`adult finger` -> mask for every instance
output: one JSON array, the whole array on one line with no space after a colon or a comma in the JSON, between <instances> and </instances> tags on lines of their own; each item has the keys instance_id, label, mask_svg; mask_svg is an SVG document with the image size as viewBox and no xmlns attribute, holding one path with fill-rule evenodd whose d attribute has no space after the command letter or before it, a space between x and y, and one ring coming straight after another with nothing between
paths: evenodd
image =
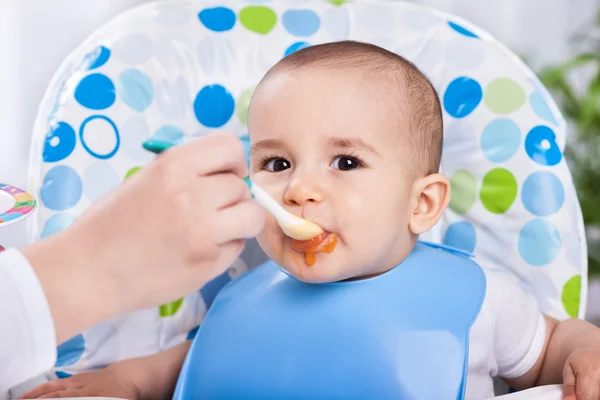
<instances>
[{"instance_id":1,"label":"adult finger","mask_svg":"<svg viewBox=\"0 0 600 400\"><path fill-rule=\"evenodd\" d=\"M172 149L166 156L175 158L191 166L198 175L208 175L221 172L231 172L240 177L245 177L248 173L248 169L245 160L244 150L241 141L236 135L229 133L214 133L190 142Z\"/></svg>"},{"instance_id":2,"label":"adult finger","mask_svg":"<svg viewBox=\"0 0 600 400\"><path fill-rule=\"evenodd\" d=\"M247 184L238 176L232 173L223 173L208 176L204 178L201 185L199 185L199 191L198 195L202 200L203 203L208 203L210 208L219 210L231 206L243 201L250 200L252 196Z\"/></svg>"},{"instance_id":3,"label":"adult finger","mask_svg":"<svg viewBox=\"0 0 600 400\"><path fill-rule=\"evenodd\" d=\"M215 234L214 239L216 244L220 245L236 239L247 239L252 238L262 231L265 221L265 212L258 204L251 200L248 200L223 209L217 212L216 220L218 225L215 230Z\"/></svg>"}]
</instances>

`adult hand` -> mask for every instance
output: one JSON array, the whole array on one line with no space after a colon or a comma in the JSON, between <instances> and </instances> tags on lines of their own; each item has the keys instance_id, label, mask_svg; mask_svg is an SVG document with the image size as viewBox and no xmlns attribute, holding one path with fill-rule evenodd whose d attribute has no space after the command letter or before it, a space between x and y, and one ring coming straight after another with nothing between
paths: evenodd
<instances>
[{"instance_id":1,"label":"adult hand","mask_svg":"<svg viewBox=\"0 0 600 400\"><path fill-rule=\"evenodd\" d=\"M44 288L54 319L59 343L90 326L121 313L168 302L197 290L228 267L242 251L245 239L257 236L264 224L264 212L251 199L251 195L242 177L247 175L242 143L234 135L219 133L207 136L187 144L171 148L163 153L118 188L94 205L66 230L26 248L23 252L34 268Z\"/></svg>"}]
</instances>

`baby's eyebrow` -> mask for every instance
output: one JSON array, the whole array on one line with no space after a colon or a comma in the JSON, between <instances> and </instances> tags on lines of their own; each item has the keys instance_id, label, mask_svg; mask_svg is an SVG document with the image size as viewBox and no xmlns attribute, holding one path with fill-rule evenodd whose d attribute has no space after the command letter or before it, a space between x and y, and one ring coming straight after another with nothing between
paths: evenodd
<instances>
[{"instance_id":1,"label":"baby's eyebrow","mask_svg":"<svg viewBox=\"0 0 600 400\"><path fill-rule=\"evenodd\" d=\"M250 151L253 152L259 150L268 150L279 149L285 146L282 140L276 139L266 139L264 140L263 140L253 144Z\"/></svg>"},{"instance_id":2,"label":"baby's eyebrow","mask_svg":"<svg viewBox=\"0 0 600 400\"><path fill-rule=\"evenodd\" d=\"M381 157L380 153L373 147L359 138L331 138L328 142L329 146L340 148L353 148L362 149L366 151L370 152L380 157Z\"/></svg>"}]
</instances>

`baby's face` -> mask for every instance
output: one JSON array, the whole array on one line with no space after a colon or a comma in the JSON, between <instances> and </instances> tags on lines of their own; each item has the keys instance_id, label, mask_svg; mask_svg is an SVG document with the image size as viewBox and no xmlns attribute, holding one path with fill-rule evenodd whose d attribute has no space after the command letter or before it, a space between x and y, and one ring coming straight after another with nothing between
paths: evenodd
<instances>
[{"instance_id":1,"label":"baby's face","mask_svg":"<svg viewBox=\"0 0 600 400\"><path fill-rule=\"evenodd\" d=\"M265 228L258 238L260 245L271 258L298 279L308 282L328 282L367 276L389 270L400 262L412 248L415 237L409 230L409 219L415 204L411 204L413 176L409 153L403 144L403 136L408 134L408 124L403 124L399 102L384 95L386 88L364 83L353 72L308 70L294 73L279 72L270 78L255 95L250 108L249 128L251 144L251 179L294 214L314 222L339 238L333 253L317 253L315 265L306 266L304 254L293 248L291 239L285 236L273 217L268 214Z\"/></svg>"}]
</instances>

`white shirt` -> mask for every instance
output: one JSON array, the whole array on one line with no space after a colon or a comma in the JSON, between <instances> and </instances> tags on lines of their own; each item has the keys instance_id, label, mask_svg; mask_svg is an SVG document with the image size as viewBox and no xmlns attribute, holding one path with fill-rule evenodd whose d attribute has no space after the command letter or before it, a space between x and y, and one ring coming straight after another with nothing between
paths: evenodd
<instances>
[{"instance_id":1,"label":"white shirt","mask_svg":"<svg viewBox=\"0 0 600 400\"><path fill-rule=\"evenodd\" d=\"M27 259L18 250L10 249L0 253L0 400L7 399L10 388L23 382L52 368L56 359L56 338L54 324L46 298L41 285Z\"/></svg>"},{"instance_id":2,"label":"white shirt","mask_svg":"<svg viewBox=\"0 0 600 400\"><path fill-rule=\"evenodd\" d=\"M470 400L488 399L494 396L493 377L510 378L520 377L530 370L538 359L544 346L546 329L545 319L539 309L536 299L530 294L525 293L516 279L507 272L501 271L492 271L484 269L486 276L486 294L481 310L470 331L468 372L465 399Z\"/></svg>"},{"instance_id":3,"label":"white shirt","mask_svg":"<svg viewBox=\"0 0 600 400\"><path fill-rule=\"evenodd\" d=\"M466 399L486 399L494 396L493 377L513 378L521 376L531 368L539 357L545 341L545 322L534 297L524 292L516 280L507 273L485 270L487 281L486 295L481 310L470 331L469 346L469 355ZM40 284L27 260L17 250L9 250L0 254L0 333L0 400L7 398L9 389L52 368L56 359L56 341L54 327L49 308Z\"/></svg>"}]
</instances>

